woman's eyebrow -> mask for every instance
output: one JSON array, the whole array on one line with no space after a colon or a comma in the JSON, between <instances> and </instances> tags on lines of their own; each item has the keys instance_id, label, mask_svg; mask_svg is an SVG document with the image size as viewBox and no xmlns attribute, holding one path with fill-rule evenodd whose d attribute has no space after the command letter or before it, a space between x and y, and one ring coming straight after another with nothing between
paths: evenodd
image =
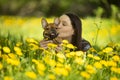
<instances>
[{"instance_id":1,"label":"woman's eyebrow","mask_svg":"<svg viewBox=\"0 0 120 80\"><path fill-rule=\"evenodd\" d=\"M63 21L61 22L66 24L68 22L65 21Z\"/></svg>"}]
</instances>

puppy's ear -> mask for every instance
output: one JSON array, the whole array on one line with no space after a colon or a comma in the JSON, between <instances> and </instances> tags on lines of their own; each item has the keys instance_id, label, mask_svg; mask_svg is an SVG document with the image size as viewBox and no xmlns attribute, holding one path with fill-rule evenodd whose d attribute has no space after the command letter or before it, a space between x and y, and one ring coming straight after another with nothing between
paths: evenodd
<instances>
[{"instance_id":1,"label":"puppy's ear","mask_svg":"<svg viewBox=\"0 0 120 80\"><path fill-rule=\"evenodd\" d=\"M48 24L46 20L47 19L42 18L41 21L42 27L45 28Z\"/></svg>"},{"instance_id":2,"label":"puppy's ear","mask_svg":"<svg viewBox=\"0 0 120 80\"><path fill-rule=\"evenodd\" d=\"M55 25L59 25L60 21L59 18L55 18L54 21Z\"/></svg>"}]
</instances>

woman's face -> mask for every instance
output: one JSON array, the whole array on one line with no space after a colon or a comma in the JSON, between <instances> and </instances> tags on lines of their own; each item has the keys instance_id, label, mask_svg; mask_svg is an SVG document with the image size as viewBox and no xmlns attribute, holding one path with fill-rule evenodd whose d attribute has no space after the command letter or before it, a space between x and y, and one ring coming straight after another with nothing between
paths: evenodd
<instances>
[{"instance_id":1,"label":"woman's face","mask_svg":"<svg viewBox=\"0 0 120 80\"><path fill-rule=\"evenodd\" d=\"M64 15L60 16L59 20L60 18L60 24L58 26L58 33L60 34L57 36L63 38L70 37L74 34L74 30L71 23L70 19L67 15Z\"/></svg>"}]
</instances>

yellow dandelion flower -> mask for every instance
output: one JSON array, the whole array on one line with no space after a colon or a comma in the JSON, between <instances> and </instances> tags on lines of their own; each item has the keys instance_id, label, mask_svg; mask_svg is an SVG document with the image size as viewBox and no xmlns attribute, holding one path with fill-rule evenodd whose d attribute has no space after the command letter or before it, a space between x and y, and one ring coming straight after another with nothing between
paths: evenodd
<instances>
[{"instance_id":1,"label":"yellow dandelion flower","mask_svg":"<svg viewBox=\"0 0 120 80\"><path fill-rule=\"evenodd\" d=\"M31 59L33 60L31 61L37 65L39 64L39 61L35 59Z\"/></svg>"},{"instance_id":2,"label":"yellow dandelion flower","mask_svg":"<svg viewBox=\"0 0 120 80\"><path fill-rule=\"evenodd\" d=\"M111 71L116 72L118 72L118 69L115 67L111 67Z\"/></svg>"},{"instance_id":3,"label":"yellow dandelion flower","mask_svg":"<svg viewBox=\"0 0 120 80\"><path fill-rule=\"evenodd\" d=\"M94 56L93 59L98 60L100 60L100 57L98 56Z\"/></svg>"},{"instance_id":4,"label":"yellow dandelion flower","mask_svg":"<svg viewBox=\"0 0 120 80\"><path fill-rule=\"evenodd\" d=\"M8 47L3 47L3 51L6 53L10 53L10 48Z\"/></svg>"},{"instance_id":5,"label":"yellow dandelion flower","mask_svg":"<svg viewBox=\"0 0 120 80\"><path fill-rule=\"evenodd\" d=\"M96 72L96 70L94 69L90 69L86 71L90 74L95 74Z\"/></svg>"},{"instance_id":6,"label":"yellow dandelion flower","mask_svg":"<svg viewBox=\"0 0 120 80\"><path fill-rule=\"evenodd\" d=\"M3 67L2 63L1 62L0 65L0 71Z\"/></svg>"},{"instance_id":7,"label":"yellow dandelion flower","mask_svg":"<svg viewBox=\"0 0 120 80\"><path fill-rule=\"evenodd\" d=\"M56 61L51 59L50 59L48 64L53 67L56 65Z\"/></svg>"},{"instance_id":8,"label":"yellow dandelion flower","mask_svg":"<svg viewBox=\"0 0 120 80\"><path fill-rule=\"evenodd\" d=\"M120 61L120 57L116 55L111 58L115 61Z\"/></svg>"},{"instance_id":9,"label":"yellow dandelion flower","mask_svg":"<svg viewBox=\"0 0 120 80\"><path fill-rule=\"evenodd\" d=\"M54 72L58 75L68 76L69 73L68 72L65 68L56 67L55 69L54 67Z\"/></svg>"},{"instance_id":10,"label":"yellow dandelion flower","mask_svg":"<svg viewBox=\"0 0 120 80\"><path fill-rule=\"evenodd\" d=\"M8 55L4 54L3 53L2 57L5 61L6 60L9 58Z\"/></svg>"},{"instance_id":11,"label":"yellow dandelion flower","mask_svg":"<svg viewBox=\"0 0 120 80\"><path fill-rule=\"evenodd\" d=\"M118 78L116 77L110 77L110 80L118 80Z\"/></svg>"},{"instance_id":12,"label":"yellow dandelion flower","mask_svg":"<svg viewBox=\"0 0 120 80\"><path fill-rule=\"evenodd\" d=\"M39 75L44 76L45 75L44 71L38 70Z\"/></svg>"},{"instance_id":13,"label":"yellow dandelion flower","mask_svg":"<svg viewBox=\"0 0 120 80\"><path fill-rule=\"evenodd\" d=\"M70 43L66 40L61 41L65 44L66 44Z\"/></svg>"},{"instance_id":14,"label":"yellow dandelion flower","mask_svg":"<svg viewBox=\"0 0 120 80\"><path fill-rule=\"evenodd\" d=\"M84 62L82 58L78 58L76 57L74 61L76 63L80 65L82 65Z\"/></svg>"},{"instance_id":15,"label":"yellow dandelion flower","mask_svg":"<svg viewBox=\"0 0 120 80\"><path fill-rule=\"evenodd\" d=\"M108 66L112 66L116 67L117 65L118 64L114 61L107 61Z\"/></svg>"},{"instance_id":16,"label":"yellow dandelion flower","mask_svg":"<svg viewBox=\"0 0 120 80\"><path fill-rule=\"evenodd\" d=\"M64 65L62 63L58 62L56 63L56 67L63 67Z\"/></svg>"},{"instance_id":17,"label":"yellow dandelion flower","mask_svg":"<svg viewBox=\"0 0 120 80\"><path fill-rule=\"evenodd\" d=\"M13 60L9 58L7 60L8 65L9 64L13 61Z\"/></svg>"},{"instance_id":18,"label":"yellow dandelion flower","mask_svg":"<svg viewBox=\"0 0 120 80\"><path fill-rule=\"evenodd\" d=\"M72 58L74 56L75 56L76 53L74 52L70 52L65 54L67 56L65 57Z\"/></svg>"},{"instance_id":19,"label":"yellow dandelion flower","mask_svg":"<svg viewBox=\"0 0 120 80\"><path fill-rule=\"evenodd\" d=\"M83 56L84 54L84 52L82 51L76 51L76 54L74 55L79 56Z\"/></svg>"},{"instance_id":20,"label":"yellow dandelion flower","mask_svg":"<svg viewBox=\"0 0 120 80\"><path fill-rule=\"evenodd\" d=\"M96 72L96 70L94 69L89 69L85 72L88 72L90 74L95 74Z\"/></svg>"},{"instance_id":21,"label":"yellow dandelion flower","mask_svg":"<svg viewBox=\"0 0 120 80\"><path fill-rule=\"evenodd\" d=\"M23 54L21 51L17 51L16 53L17 55L22 56Z\"/></svg>"},{"instance_id":22,"label":"yellow dandelion flower","mask_svg":"<svg viewBox=\"0 0 120 80\"><path fill-rule=\"evenodd\" d=\"M86 71L91 74L94 74L96 72L93 66L91 65L87 65L86 67Z\"/></svg>"},{"instance_id":23,"label":"yellow dandelion flower","mask_svg":"<svg viewBox=\"0 0 120 80\"><path fill-rule=\"evenodd\" d=\"M8 56L13 59L16 59L16 55L12 53L9 53Z\"/></svg>"},{"instance_id":24,"label":"yellow dandelion flower","mask_svg":"<svg viewBox=\"0 0 120 80\"><path fill-rule=\"evenodd\" d=\"M17 55L21 56L22 54L21 49L20 48L15 46L14 48L14 52L15 51Z\"/></svg>"},{"instance_id":25,"label":"yellow dandelion flower","mask_svg":"<svg viewBox=\"0 0 120 80\"><path fill-rule=\"evenodd\" d=\"M115 67L111 67L111 71L115 72L119 74L120 74L120 68Z\"/></svg>"},{"instance_id":26,"label":"yellow dandelion flower","mask_svg":"<svg viewBox=\"0 0 120 80\"><path fill-rule=\"evenodd\" d=\"M71 57L75 56L75 54L77 53L73 52L68 53L71 55L69 56L73 56Z\"/></svg>"},{"instance_id":27,"label":"yellow dandelion flower","mask_svg":"<svg viewBox=\"0 0 120 80\"><path fill-rule=\"evenodd\" d=\"M83 71L79 74L83 77L89 79L90 78L90 74L84 71Z\"/></svg>"},{"instance_id":28,"label":"yellow dandelion flower","mask_svg":"<svg viewBox=\"0 0 120 80\"><path fill-rule=\"evenodd\" d=\"M38 65L37 63L37 69L43 71L45 71L46 68L44 64L43 63L39 63Z\"/></svg>"},{"instance_id":29,"label":"yellow dandelion flower","mask_svg":"<svg viewBox=\"0 0 120 80\"><path fill-rule=\"evenodd\" d=\"M29 43L33 43L38 44L38 42L32 38L28 38L25 40Z\"/></svg>"},{"instance_id":30,"label":"yellow dandelion flower","mask_svg":"<svg viewBox=\"0 0 120 80\"><path fill-rule=\"evenodd\" d=\"M25 75L30 78L32 79L36 79L37 77L37 76L34 72L30 71L26 72L25 71Z\"/></svg>"},{"instance_id":31,"label":"yellow dandelion flower","mask_svg":"<svg viewBox=\"0 0 120 80\"><path fill-rule=\"evenodd\" d=\"M50 59L50 56L45 56L43 59L45 62L46 63L48 64Z\"/></svg>"},{"instance_id":32,"label":"yellow dandelion flower","mask_svg":"<svg viewBox=\"0 0 120 80\"><path fill-rule=\"evenodd\" d=\"M110 47L106 47L108 48L103 49L103 52L108 53L112 52L114 50Z\"/></svg>"},{"instance_id":33,"label":"yellow dandelion flower","mask_svg":"<svg viewBox=\"0 0 120 80\"><path fill-rule=\"evenodd\" d=\"M17 50L19 52L22 50L20 48L15 46L14 49L17 53Z\"/></svg>"},{"instance_id":34,"label":"yellow dandelion flower","mask_svg":"<svg viewBox=\"0 0 120 80\"><path fill-rule=\"evenodd\" d=\"M56 56L59 58L65 59L65 55L60 53L59 52Z\"/></svg>"},{"instance_id":35,"label":"yellow dandelion flower","mask_svg":"<svg viewBox=\"0 0 120 80\"><path fill-rule=\"evenodd\" d=\"M18 47L22 45L24 43L21 42L17 42L16 45Z\"/></svg>"},{"instance_id":36,"label":"yellow dandelion flower","mask_svg":"<svg viewBox=\"0 0 120 80\"><path fill-rule=\"evenodd\" d=\"M102 68L102 64L98 62L95 62L94 65L97 69L101 69Z\"/></svg>"},{"instance_id":37,"label":"yellow dandelion flower","mask_svg":"<svg viewBox=\"0 0 120 80\"><path fill-rule=\"evenodd\" d=\"M66 47L70 49L74 49L76 47L71 44L67 44Z\"/></svg>"},{"instance_id":38,"label":"yellow dandelion flower","mask_svg":"<svg viewBox=\"0 0 120 80\"><path fill-rule=\"evenodd\" d=\"M117 68L117 73L119 73L120 75L120 68Z\"/></svg>"},{"instance_id":39,"label":"yellow dandelion flower","mask_svg":"<svg viewBox=\"0 0 120 80\"><path fill-rule=\"evenodd\" d=\"M48 76L50 80L55 80L56 78L56 76L52 74L48 74L50 75Z\"/></svg>"},{"instance_id":40,"label":"yellow dandelion flower","mask_svg":"<svg viewBox=\"0 0 120 80\"><path fill-rule=\"evenodd\" d=\"M92 69L95 68L91 65L88 65L87 64L86 69Z\"/></svg>"},{"instance_id":41,"label":"yellow dandelion flower","mask_svg":"<svg viewBox=\"0 0 120 80\"><path fill-rule=\"evenodd\" d=\"M57 75L61 75L61 68L59 67L55 67L53 70Z\"/></svg>"},{"instance_id":42,"label":"yellow dandelion flower","mask_svg":"<svg viewBox=\"0 0 120 80\"><path fill-rule=\"evenodd\" d=\"M34 50L39 49L39 46L33 43L31 43L28 45L32 48L29 49Z\"/></svg>"},{"instance_id":43,"label":"yellow dandelion flower","mask_svg":"<svg viewBox=\"0 0 120 80\"><path fill-rule=\"evenodd\" d=\"M65 64L65 69L70 72L71 70L70 64L66 65Z\"/></svg>"},{"instance_id":44,"label":"yellow dandelion flower","mask_svg":"<svg viewBox=\"0 0 120 80\"><path fill-rule=\"evenodd\" d=\"M66 57L70 58L73 57L69 54L71 53L66 53L66 55L65 53Z\"/></svg>"},{"instance_id":45,"label":"yellow dandelion flower","mask_svg":"<svg viewBox=\"0 0 120 80\"><path fill-rule=\"evenodd\" d=\"M67 72L69 71L64 68L61 68L61 74L64 76L68 76L69 73Z\"/></svg>"},{"instance_id":46,"label":"yellow dandelion flower","mask_svg":"<svg viewBox=\"0 0 120 80\"><path fill-rule=\"evenodd\" d=\"M105 66L107 67L108 65L107 61L103 60L100 60L100 63Z\"/></svg>"},{"instance_id":47,"label":"yellow dandelion flower","mask_svg":"<svg viewBox=\"0 0 120 80\"><path fill-rule=\"evenodd\" d=\"M94 48L90 48L90 51L95 52L97 52Z\"/></svg>"},{"instance_id":48,"label":"yellow dandelion flower","mask_svg":"<svg viewBox=\"0 0 120 80\"><path fill-rule=\"evenodd\" d=\"M72 52L71 51L67 49L68 50L64 50L65 54L66 53Z\"/></svg>"},{"instance_id":49,"label":"yellow dandelion flower","mask_svg":"<svg viewBox=\"0 0 120 80\"><path fill-rule=\"evenodd\" d=\"M21 63L20 62L19 60L13 60L11 64L17 66Z\"/></svg>"},{"instance_id":50,"label":"yellow dandelion flower","mask_svg":"<svg viewBox=\"0 0 120 80\"><path fill-rule=\"evenodd\" d=\"M7 61L7 63L13 65L14 66L18 66L20 63L20 61L15 59L12 59L8 58Z\"/></svg>"},{"instance_id":51,"label":"yellow dandelion flower","mask_svg":"<svg viewBox=\"0 0 120 80\"><path fill-rule=\"evenodd\" d=\"M4 79L5 80L13 80L13 78L9 76L5 76Z\"/></svg>"},{"instance_id":52,"label":"yellow dandelion flower","mask_svg":"<svg viewBox=\"0 0 120 80\"><path fill-rule=\"evenodd\" d=\"M48 45L48 47L52 48L56 48L57 46L58 45L51 43L46 44Z\"/></svg>"},{"instance_id":53,"label":"yellow dandelion flower","mask_svg":"<svg viewBox=\"0 0 120 80\"><path fill-rule=\"evenodd\" d=\"M58 58L58 61L62 63L66 60L62 58Z\"/></svg>"},{"instance_id":54,"label":"yellow dandelion flower","mask_svg":"<svg viewBox=\"0 0 120 80\"><path fill-rule=\"evenodd\" d=\"M44 54L51 54L49 55L54 54L56 53L53 52L52 54L52 51L44 50ZM47 55L47 57L48 57L48 56Z\"/></svg>"},{"instance_id":55,"label":"yellow dandelion flower","mask_svg":"<svg viewBox=\"0 0 120 80\"><path fill-rule=\"evenodd\" d=\"M95 57L91 54L88 54L87 57L91 58Z\"/></svg>"}]
</instances>

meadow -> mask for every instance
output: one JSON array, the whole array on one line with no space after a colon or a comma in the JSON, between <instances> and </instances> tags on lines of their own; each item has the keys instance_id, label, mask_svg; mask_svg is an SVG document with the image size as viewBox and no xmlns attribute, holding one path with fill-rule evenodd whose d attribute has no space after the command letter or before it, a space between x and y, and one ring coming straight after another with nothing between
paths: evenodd
<instances>
[{"instance_id":1,"label":"meadow","mask_svg":"<svg viewBox=\"0 0 120 80\"><path fill-rule=\"evenodd\" d=\"M17 17L9 16L0 16L0 80L74 80L120 80L120 36L119 38L120 30L120 23L113 19L109 19L93 18L89 17L84 19L80 19L82 20L82 26L83 30L82 34L83 38L84 38L90 42L92 46L89 51L85 52L80 51L76 51L74 50L76 47L69 43L65 40L63 40L62 46L62 50L58 52L55 51L55 48L58 46L54 44L48 44L48 49L44 49L40 47L39 46L39 41L43 39L43 33L42 35L43 30L41 24L41 18L31 17L21 17L15 16ZM47 18L48 23L49 22L53 22L54 18L55 17ZM73 51L69 50L73 49Z\"/></svg>"}]
</instances>

